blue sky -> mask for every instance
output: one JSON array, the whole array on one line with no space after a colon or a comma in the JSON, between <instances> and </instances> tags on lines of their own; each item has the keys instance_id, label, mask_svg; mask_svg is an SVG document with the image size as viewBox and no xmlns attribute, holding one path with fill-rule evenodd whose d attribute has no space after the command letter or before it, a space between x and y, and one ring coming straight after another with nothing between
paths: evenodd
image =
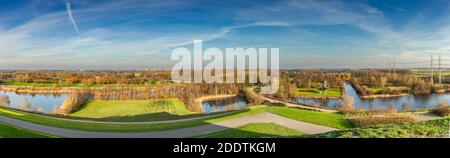
<instances>
[{"instance_id":1,"label":"blue sky","mask_svg":"<svg viewBox=\"0 0 450 158\"><path fill-rule=\"evenodd\" d=\"M440 53L444 56L450 56L450 1L446 0L295 0L261 0L255 1L229 0L225 1L201 0L167 0L161 1L147 0L18 0L0 0L0 69L124 69L169 68L176 62L170 60L170 54L175 47L191 47L194 39L204 39L204 47L217 47L223 50L229 47L257 47L280 48L280 62L282 68L316 68L381 67L386 66L392 59L401 62L429 60L430 53Z\"/></svg>"}]
</instances>

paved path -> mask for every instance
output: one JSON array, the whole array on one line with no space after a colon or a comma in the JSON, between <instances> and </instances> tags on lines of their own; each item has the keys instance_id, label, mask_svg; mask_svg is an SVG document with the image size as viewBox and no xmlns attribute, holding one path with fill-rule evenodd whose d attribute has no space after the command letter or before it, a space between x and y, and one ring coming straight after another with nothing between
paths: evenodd
<instances>
[{"instance_id":1,"label":"paved path","mask_svg":"<svg viewBox=\"0 0 450 158\"><path fill-rule=\"evenodd\" d=\"M183 138L206 134L225 130L230 128L234 128L240 126L250 123L274 123L309 134L313 134L326 132L336 130L336 129L328 127L307 123L294 120L273 114L269 113L262 113L258 114L252 115L233 119L217 123L197 126L193 127L163 131L151 132L129 133L98 132L83 131L53 127L31 123L3 116L0 116L0 121L9 124L34 131L65 137L74 138Z\"/></svg>"}]
</instances>

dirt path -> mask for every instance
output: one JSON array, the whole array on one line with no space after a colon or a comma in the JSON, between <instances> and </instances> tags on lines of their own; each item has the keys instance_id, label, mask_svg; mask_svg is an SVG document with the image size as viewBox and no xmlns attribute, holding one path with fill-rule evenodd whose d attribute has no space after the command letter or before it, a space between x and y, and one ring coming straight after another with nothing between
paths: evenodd
<instances>
[{"instance_id":1,"label":"dirt path","mask_svg":"<svg viewBox=\"0 0 450 158\"><path fill-rule=\"evenodd\" d=\"M23 121L3 116L0 116L0 121L12 125L30 130L64 137L75 138L184 138L216 132L244 125L250 123L274 123L309 134L313 134L326 132L336 130L336 129L319 125L302 122L269 113L261 113L253 115L246 116L225 121L217 123L173 130L152 132L126 133L102 132L93 132L59 128L41 125Z\"/></svg>"}]
</instances>

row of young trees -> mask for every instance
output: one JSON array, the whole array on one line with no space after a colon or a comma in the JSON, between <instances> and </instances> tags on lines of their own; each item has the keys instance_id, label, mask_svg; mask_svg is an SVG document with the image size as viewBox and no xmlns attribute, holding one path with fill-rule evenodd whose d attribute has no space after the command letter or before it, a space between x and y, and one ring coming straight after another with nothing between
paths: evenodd
<instances>
[{"instance_id":1,"label":"row of young trees","mask_svg":"<svg viewBox=\"0 0 450 158\"><path fill-rule=\"evenodd\" d=\"M382 71L377 71L373 70L371 71L358 71L359 75L358 76L358 83L357 88L362 89L364 94L369 95L374 92L370 92L369 88L384 88L388 86L399 87L408 87L410 93L417 94L426 93L430 93L434 88L430 81L426 79L417 77L411 74L411 72L409 71L398 72L395 74ZM400 93L398 89L387 88L379 92L382 94L395 94Z\"/></svg>"},{"instance_id":2,"label":"row of young trees","mask_svg":"<svg viewBox=\"0 0 450 158\"><path fill-rule=\"evenodd\" d=\"M10 81L28 83L40 83L71 84L75 83L92 84L137 84L152 83L161 82L165 81L170 80L170 71L134 71L128 70L130 71L0 71L0 79L6 81Z\"/></svg>"}]
</instances>

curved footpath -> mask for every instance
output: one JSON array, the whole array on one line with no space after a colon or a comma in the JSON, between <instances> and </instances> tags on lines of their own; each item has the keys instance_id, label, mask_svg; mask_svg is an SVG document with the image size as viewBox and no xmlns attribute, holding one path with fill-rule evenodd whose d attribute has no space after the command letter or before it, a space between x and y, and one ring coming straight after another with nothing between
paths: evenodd
<instances>
[{"instance_id":1,"label":"curved footpath","mask_svg":"<svg viewBox=\"0 0 450 158\"><path fill-rule=\"evenodd\" d=\"M251 123L274 123L309 134L314 134L332 131L337 129L328 127L299 121L287 118L266 112L257 114L233 119L217 123L209 124L186 128L164 131L150 132L128 133L100 132L96 132L84 131L60 128L36 124L15 119L3 116L0 116L0 121L9 124L26 129L34 131L63 137L74 138L184 138L207 134L222 131L227 129L234 128Z\"/></svg>"}]
</instances>

